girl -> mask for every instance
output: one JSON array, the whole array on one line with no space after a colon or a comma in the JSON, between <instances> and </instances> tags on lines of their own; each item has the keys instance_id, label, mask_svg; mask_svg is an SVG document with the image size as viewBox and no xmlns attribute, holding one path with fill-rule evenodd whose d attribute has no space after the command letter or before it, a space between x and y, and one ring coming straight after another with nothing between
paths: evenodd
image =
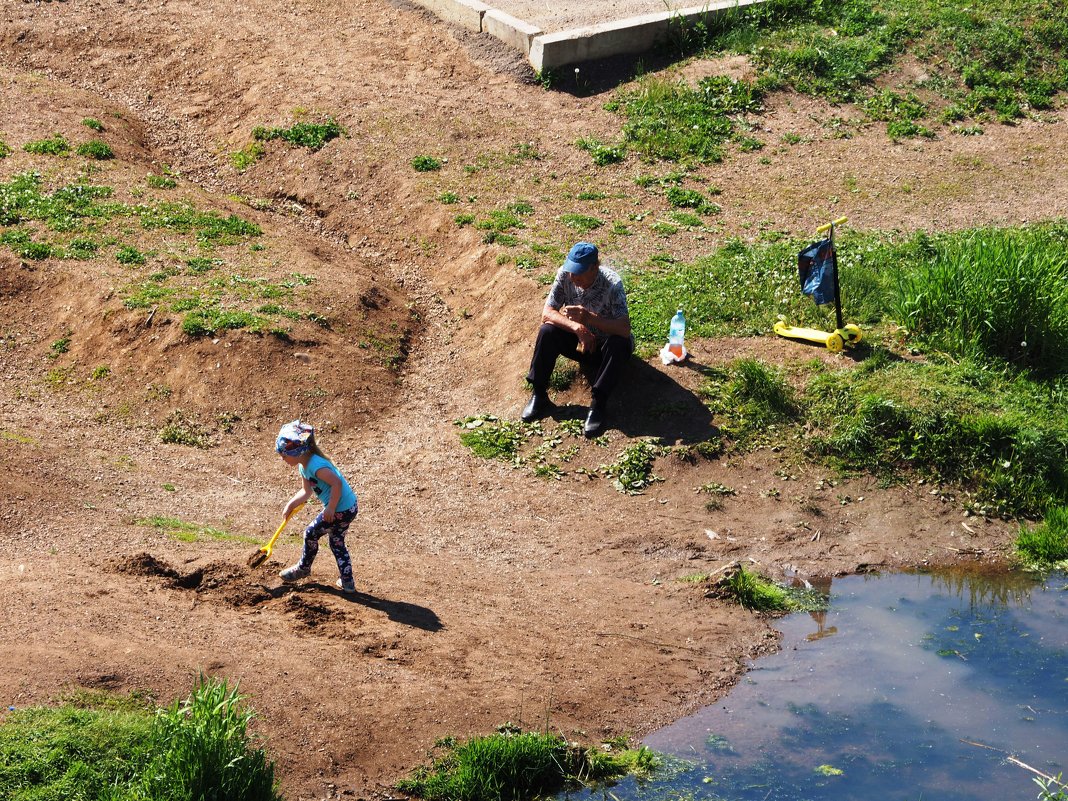
<instances>
[{"instance_id":1,"label":"girl","mask_svg":"<svg viewBox=\"0 0 1068 801\"><path fill-rule=\"evenodd\" d=\"M295 420L282 426L276 440L276 449L286 464L297 466L303 483L302 488L286 503L283 514L287 516L314 494L324 504L324 509L305 530L302 556L298 563L281 571L279 575L286 582L294 582L308 576L319 548L319 540L325 532L328 536L329 546L336 559L340 575L336 585L346 593L355 593L350 555L345 543L345 534L358 512L357 498L344 477L319 449L315 441L313 426Z\"/></svg>"}]
</instances>

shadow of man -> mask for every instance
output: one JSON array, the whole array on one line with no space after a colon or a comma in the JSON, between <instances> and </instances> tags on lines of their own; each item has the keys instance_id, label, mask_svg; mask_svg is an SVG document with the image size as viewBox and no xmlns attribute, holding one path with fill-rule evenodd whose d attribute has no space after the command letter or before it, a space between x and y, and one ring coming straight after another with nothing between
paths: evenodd
<instances>
[{"instance_id":1,"label":"shadow of man","mask_svg":"<svg viewBox=\"0 0 1068 801\"><path fill-rule=\"evenodd\" d=\"M689 390L668 374L637 358L632 359L612 398L613 407L609 427L617 429L629 437L656 437L668 444L696 444L720 437L720 431L712 422L712 414L706 405ZM688 361L671 369L691 369Z\"/></svg>"}]
</instances>

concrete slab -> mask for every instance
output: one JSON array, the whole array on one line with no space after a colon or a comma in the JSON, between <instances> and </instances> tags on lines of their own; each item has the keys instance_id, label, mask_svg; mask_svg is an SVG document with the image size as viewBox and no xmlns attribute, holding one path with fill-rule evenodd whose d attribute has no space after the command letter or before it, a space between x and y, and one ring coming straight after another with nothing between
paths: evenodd
<instances>
[{"instance_id":1,"label":"concrete slab","mask_svg":"<svg viewBox=\"0 0 1068 801\"><path fill-rule=\"evenodd\" d=\"M616 55L641 53L650 49L666 35L671 24L692 24L738 8L766 1L762 0L721 0L715 3L638 16L611 22L545 34L535 38L528 55L532 67L538 72Z\"/></svg>"},{"instance_id":2,"label":"concrete slab","mask_svg":"<svg viewBox=\"0 0 1068 801\"><path fill-rule=\"evenodd\" d=\"M692 0L491 0L490 4L475 0L413 0L445 20L477 32L489 33L524 54L537 72L622 54L635 54L647 51L666 33L670 22L690 22L767 0L718 0L695 6Z\"/></svg>"},{"instance_id":3,"label":"concrete slab","mask_svg":"<svg viewBox=\"0 0 1068 801\"><path fill-rule=\"evenodd\" d=\"M543 33L541 29L522 20L497 9L490 9L482 18L482 31L494 36L509 45L519 50L525 55L529 54L532 41Z\"/></svg>"},{"instance_id":4,"label":"concrete slab","mask_svg":"<svg viewBox=\"0 0 1068 801\"><path fill-rule=\"evenodd\" d=\"M492 7L479 0L417 0L421 6L426 8L444 21L478 32L482 31L482 18Z\"/></svg>"}]
</instances>

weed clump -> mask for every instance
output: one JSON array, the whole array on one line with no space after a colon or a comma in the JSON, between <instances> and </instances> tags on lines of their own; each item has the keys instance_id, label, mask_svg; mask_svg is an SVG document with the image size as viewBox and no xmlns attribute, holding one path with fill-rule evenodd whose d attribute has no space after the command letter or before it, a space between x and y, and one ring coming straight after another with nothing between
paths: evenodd
<instances>
[{"instance_id":1,"label":"weed clump","mask_svg":"<svg viewBox=\"0 0 1068 801\"><path fill-rule=\"evenodd\" d=\"M590 154L596 166L606 166L610 164L622 162L626 156L626 146L619 144L612 145L588 136L577 141L575 146Z\"/></svg>"},{"instance_id":2,"label":"weed clump","mask_svg":"<svg viewBox=\"0 0 1068 801\"><path fill-rule=\"evenodd\" d=\"M77 155L96 160L108 160L114 158L114 153L111 147L105 142L98 140L90 140L79 145L76 150Z\"/></svg>"},{"instance_id":3,"label":"weed clump","mask_svg":"<svg viewBox=\"0 0 1068 801\"><path fill-rule=\"evenodd\" d=\"M482 415L455 421L464 428L460 435L461 443L470 449L477 457L514 461L518 457L519 449L528 436L528 428L525 424L500 419L492 415Z\"/></svg>"},{"instance_id":4,"label":"weed clump","mask_svg":"<svg viewBox=\"0 0 1068 801\"><path fill-rule=\"evenodd\" d=\"M441 160L432 156L426 155L418 155L412 158L411 163L412 168L418 172L428 172L437 171L441 169L443 165Z\"/></svg>"},{"instance_id":5,"label":"weed clump","mask_svg":"<svg viewBox=\"0 0 1068 801\"><path fill-rule=\"evenodd\" d=\"M26 152L37 155L67 155L70 151L70 144L63 135L57 133L53 137L45 139L32 141L25 144L23 148Z\"/></svg>"},{"instance_id":6,"label":"weed clump","mask_svg":"<svg viewBox=\"0 0 1068 801\"><path fill-rule=\"evenodd\" d=\"M298 122L288 128L279 128L255 127L252 133L253 138L258 141L269 141L280 138L296 146L308 148L313 151L318 151L329 142L345 133L344 129L332 118L328 118L325 122L320 123Z\"/></svg>"},{"instance_id":7,"label":"weed clump","mask_svg":"<svg viewBox=\"0 0 1068 801\"><path fill-rule=\"evenodd\" d=\"M1036 526L1023 526L1017 536L1016 549L1021 559L1027 563L1043 566L1051 566L1068 560L1068 506L1053 506L1047 510L1044 521Z\"/></svg>"},{"instance_id":8,"label":"weed clump","mask_svg":"<svg viewBox=\"0 0 1068 801\"><path fill-rule=\"evenodd\" d=\"M736 603L749 610L761 612L776 613L798 611L818 611L827 609L827 598L812 590L793 589L781 586L748 569L740 563L732 563L713 584L708 594L713 597Z\"/></svg>"},{"instance_id":9,"label":"weed clump","mask_svg":"<svg viewBox=\"0 0 1068 801\"><path fill-rule=\"evenodd\" d=\"M519 801L548 796L570 785L578 786L581 782L603 780L628 773L647 774L656 768L661 761L646 748L616 753L587 750L569 744L555 734L523 733L513 726L503 726L498 733L459 742L451 738L440 741L436 746L445 752L434 759L430 765L419 768L409 778L397 783L398 790L432 801Z\"/></svg>"},{"instance_id":10,"label":"weed clump","mask_svg":"<svg viewBox=\"0 0 1068 801\"><path fill-rule=\"evenodd\" d=\"M153 188L160 189L174 189L177 185L177 181L172 177L150 174L146 178L147 185Z\"/></svg>"},{"instance_id":11,"label":"weed clump","mask_svg":"<svg viewBox=\"0 0 1068 801\"><path fill-rule=\"evenodd\" d=\"M184 445L204 449L210 448L213 443L209 432L194 419L189 417L181 409L175 409L168 417L159 432L160 439L163 443Z\"/></svg>"},{"instance_id":12,"label":"weed clump","mask_svg":"<svg viewBox=\"0 0 1068 801\"><path fill-rule=\"evenodd\" d=\"M649 441L639 441L625 448L614 463L601 466L600 472L613 479L613 485L618 491L630 495L641 494L643 490L655 482L663 480L652 473L655 460L661 450Z\"/></svg>"}]
</instances>

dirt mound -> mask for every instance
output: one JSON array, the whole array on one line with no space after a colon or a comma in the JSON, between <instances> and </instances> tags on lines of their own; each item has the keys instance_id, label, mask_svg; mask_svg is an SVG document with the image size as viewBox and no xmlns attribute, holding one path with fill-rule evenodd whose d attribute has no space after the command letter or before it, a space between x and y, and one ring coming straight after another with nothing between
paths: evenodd
<instances>
[{"instance_id":1,"label":"dirt mound","mask_svg":"<svg viewBox=\"0 0 1068 801\"><path fill-rule=\"evenodd\" d=\"M182 577L176 570L164 561L146 552L142 552L131 555L115 557L108 562L108 569L116 573L142 577L159 577L167 579L171 582L176 582Z\"/></svg>"}]
</instances>

